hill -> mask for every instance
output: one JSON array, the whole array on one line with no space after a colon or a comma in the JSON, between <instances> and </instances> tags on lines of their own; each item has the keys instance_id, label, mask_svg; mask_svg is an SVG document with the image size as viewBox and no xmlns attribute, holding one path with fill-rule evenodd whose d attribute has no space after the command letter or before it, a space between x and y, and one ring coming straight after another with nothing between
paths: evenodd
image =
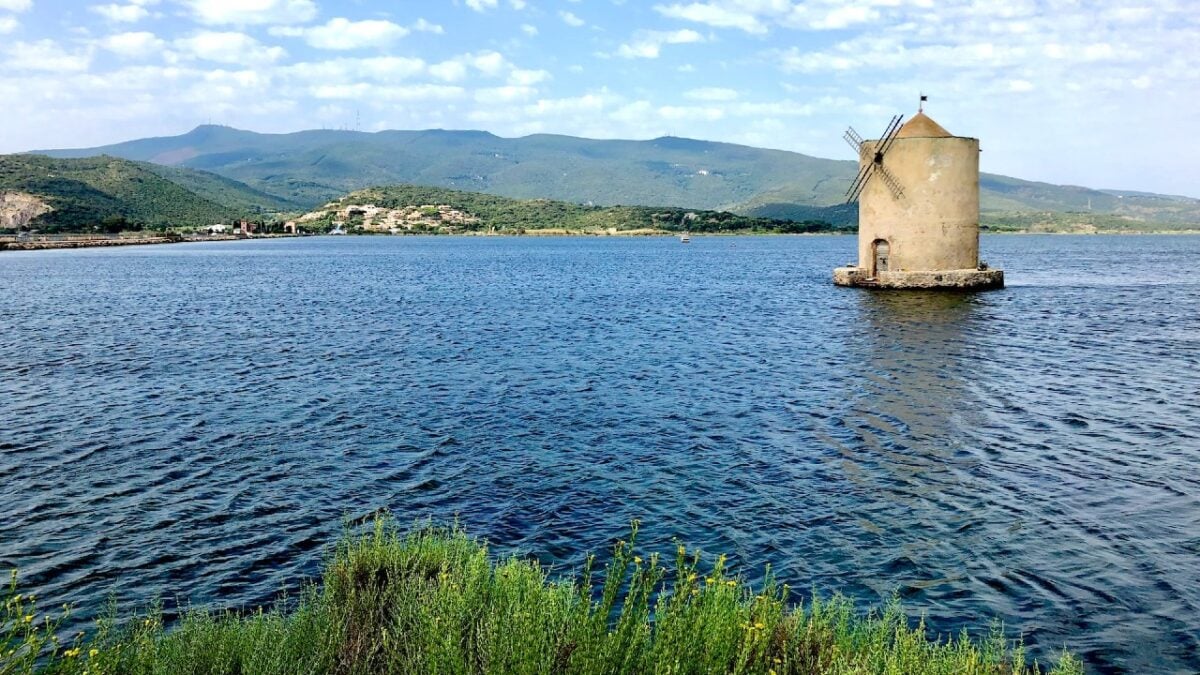
<instances>
[{"instance_id":1,"label":"hill","mask_svg":"<svg viewBox=\"0 0 1200 675\"><path fill-rule=\"evenodd\" d=\"M604 233L666 231L683 232L820 232L837 230L831 223L815 219L799 222L756 218L724 212L663 207L629 206L590 206L544 199L522 200L481 193L420 186L402 185L364 189L347 195L299 218L302 227L309 230L325 231L338 224L351 231L417 233L444 233L485 232L501 234L544 233Z\"/></svg>"},{"instance_id":2,"label":"hill","mask_svg":"<svg viewBox=\"0 0 1200 675\"><path fill-rule=\"evenodd\" d=\"M2 155L0 159L0 194L5 194L6 214L0 220L0 227L10 228L27 223L44 231L84 231L101 226L108 229L186 227L197 227L292 207L291 203L252 189L217 175L102 156L82 159L59 159L35 155Z\"/></svg>"},{"instance_id":3,"label":"hill","mask_svg":"<svg viewBox=\"0 0 1200 675\"><path fill-rule=\"evenodd\" d=\"M80 157L103 154L215 172L276 195L315 204L356 189L381 184L419 184L490 193L519 198L541 198L602 204L670 205L706 209L730 209L766 190L807 185L813 188L801 196L811 205L835 204L844 188L829 179L831 170L844 181L853 173L853 162L833 162L793 153L669 137L646 141L595 140L545 134L509 139L478 131L385 131L372 134L347 131L307 131L284 135L260 134L223 127L203 126L183 136L139 140L96 149L47 152L56 157Z\"/></svg>"},{"instance_id":4,"label":"hill","mask_svg":"<svg viewBox=\"0 0 1200 675\"><path fill-rule=\"evenodd\" d=\"M47 151L55 157L81 157L106 154L163 165L197 169L223 175L286 201L311 206L372 185L405 183L468 190L524 199L539 198L605 205L669 205L683 208L723 210L760 217L803 220L811 216L810 207L838 206L856 169L856 162L822 159L797 153L673 137L643 141L599 140L543 134L507 139L482 131L385 131L374 133L329 130L267 135L208 124L180 136L143 139L94 149ZM981 206L984 224L1000 226L1041 213L1052 214L1046 222L1065 220L1053 214L1070 214L1069 222L1091 222L1103 230L1112 222L1133 229L1200 227L1200 199L1055 185L984 173L981 179ZM855 222L854 208L836 217Z\"/></svg>"}]
</instances>

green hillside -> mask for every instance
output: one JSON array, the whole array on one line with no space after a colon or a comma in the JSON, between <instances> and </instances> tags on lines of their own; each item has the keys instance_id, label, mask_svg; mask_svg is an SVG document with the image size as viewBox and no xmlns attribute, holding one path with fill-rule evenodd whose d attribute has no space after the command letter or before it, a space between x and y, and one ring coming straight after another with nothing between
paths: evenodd
<instances>
[{"instance_id":1,"label":"green hillside","mask_svg":"<svg viewBox=\"0 0 1200 675\"><path fill-rule=\"evenodd\" d=\"M162 165L144 162L140 166L176 184L205 199L246 214L259 214L293 210L304 207L302 203L255 189L237 181L209 172Z\"/></svg>"},{"instance_id":2,"label":"green hillside","mask_svg":"<svg viewBox=\"0 0 1200 675\"><path fill-rule=\"evenodd\" d=\"M30 194L54 209L36 218L31 225L43 231L86 231L101 227L109 229L161 229L169 227L198 227L288 207L290 203L258 192L219 176L182 169L157 166L109 157L78 159L58 159L35 155L2 155L0 159L0 191Z\"/></svg>"},{"instance_id":3,"label":"green hillside","mask_svg":"<svg viewBox=\"0 0 1200 675\"><path fill-rule=\"evenodd\" d=\"M103 153L133 159L212 171L276 195L317 204L341 194L372 185L397 183L431 185L522 198L542 198L607 205L619 204L666 205L706 209L731 209L766 191L788 189L809 205L837 204L854 169L854 163L825 160L794 153L670 137L644 141L596 140L543 134L507 140L481 131L386 131L372 134L346 131L308 131L282 135L253 133L224 127L204 126L181 136L141 140L88 150L49 151L51 155L81 157Z\"/></svg>"},{"instance_id":4,"label":"green hillside","mask_svg":"<svg viewBox=\"0 0 1200 675\"><path fill-rule=\"evenodd\" d=\"M51 151L55 157L82 157L104 153L131 159L213 172L289 202L312 206L368 185L405 184L427 185L527 199L538 198L603 205L630 204L720 210L772 218L808 218L810 207L838 206L856 169L855 162L823 159L790 152L672 137L644 141L598 140L543 134L506 139L481 131L309 131L287 134L262 134L217 126L203 126L180 136L144 139L95 149ZM981 179L981 205L984 223L1006 221L1019 214L1060 213L1091 214L1097 222L1129 223L1142 228L1200 225L1200 199L1045 184L985 173ZM855 219L853 208L840 217Z\"/></svg>"},{"instance_id":5,"label":"green hillside","mask_svg":"<svg viewBox=\"0 0 1200 675\"><path fill-rule=\"evenodd\" d=\"M815 218L800 222L749 217L726 212L660 207L632 206L590 206L567 202L541 199L522 200L481 193L420 186L402 185L371 188L354 192L308 215L305 226L309 229L324 230L341 220L351 232L364 227L363 207L373 206L385 210L405 210L421 221L407 223L409 232L492 232L510 234L550 230L594 233L657 230L703 233L732 232L820 232L838 230L831 223ZM447 206L454 213L440 216L435 206ZM468 222L458 222L458 217L465 217Z\"/></svg>"}]
</instances>

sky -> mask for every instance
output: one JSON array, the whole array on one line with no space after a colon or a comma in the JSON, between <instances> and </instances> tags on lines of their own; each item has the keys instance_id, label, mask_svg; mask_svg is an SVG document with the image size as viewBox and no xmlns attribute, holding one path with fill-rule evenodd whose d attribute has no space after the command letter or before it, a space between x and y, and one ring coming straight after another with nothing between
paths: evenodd
<instances>
[{"instance_id":1,"label":"sky","mask_svg":"<svg viewBox=\"0 0 1200 675\"><path fill-rule=\"evenodd\" d=\"M953 133L982 139L981 169L1030 180L1200 196L1200 10L1193 0L1094 1L936 0L329 0L0 0L0 152L98 145L151 136L176 135L206 122L271 133L317 128L380 129L483 129L502 136L553 133L599 138L645 139L669 135L739 143L839 159L856 157L841 137L849 125L868 138L879 135L893 114L913 115L922 92L930 98L925 111Z\"/></svg>"}]
</instances>

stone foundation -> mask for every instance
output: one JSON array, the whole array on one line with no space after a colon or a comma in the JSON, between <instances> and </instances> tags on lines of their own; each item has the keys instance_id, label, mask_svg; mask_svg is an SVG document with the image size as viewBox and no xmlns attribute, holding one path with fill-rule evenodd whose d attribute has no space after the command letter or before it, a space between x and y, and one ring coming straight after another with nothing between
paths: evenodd
<instances>
[{"instance_id":1,"label":"stone foundation","mask_svg":"<svg viewBox=\"0 0 1200 675\"><path fill-rule=\"evenodd\" d=\"M833 278L835 285L873 288L896 289L943 289L984 290L1002 288L1004 284L1003 270L989 269L985 270L971 269L931 271L907 271L881 272L875 277L870 277L867 269L856 267L842 267L834 270Z\"/></svg>"}]
</instances>

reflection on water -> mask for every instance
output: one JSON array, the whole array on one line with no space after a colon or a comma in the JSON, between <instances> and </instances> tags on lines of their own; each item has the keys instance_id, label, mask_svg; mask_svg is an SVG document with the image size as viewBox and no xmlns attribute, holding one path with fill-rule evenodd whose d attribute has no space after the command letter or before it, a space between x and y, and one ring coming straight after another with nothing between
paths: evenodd
<instances>
[{"instance_id":1,"label":"reflection on water","mask_svg":"<svg viewBox=\"0 0 1200 675\"><path fill-rule=\"evenodd\" d=\"M867 602L898 590L938 631L983 626L998 616L1042 654L1065 643L1082 652L1096 671L1200 672L1200 529L1200 390L1200 285L1187 264L1200 256L1200 237L985 237L986 256L1007 271L1009 288L981 294L877 292L832 287L828 271L854 254L851 237L699 238L684 248L672 239L579 239L327 238L9 254L0 263L0 521L0 567L20 566L48 602L76 601L86 617L113 591L132 600L159 594L234 605L260 603L316 568L341 519L389 507L403 518L459 516L476 533L569 571L642 518L646 542L664 549L674 536L710 551L726 551L752 580L765 560L793 586L841 589Z\"/></svg>"}]
</instances>

